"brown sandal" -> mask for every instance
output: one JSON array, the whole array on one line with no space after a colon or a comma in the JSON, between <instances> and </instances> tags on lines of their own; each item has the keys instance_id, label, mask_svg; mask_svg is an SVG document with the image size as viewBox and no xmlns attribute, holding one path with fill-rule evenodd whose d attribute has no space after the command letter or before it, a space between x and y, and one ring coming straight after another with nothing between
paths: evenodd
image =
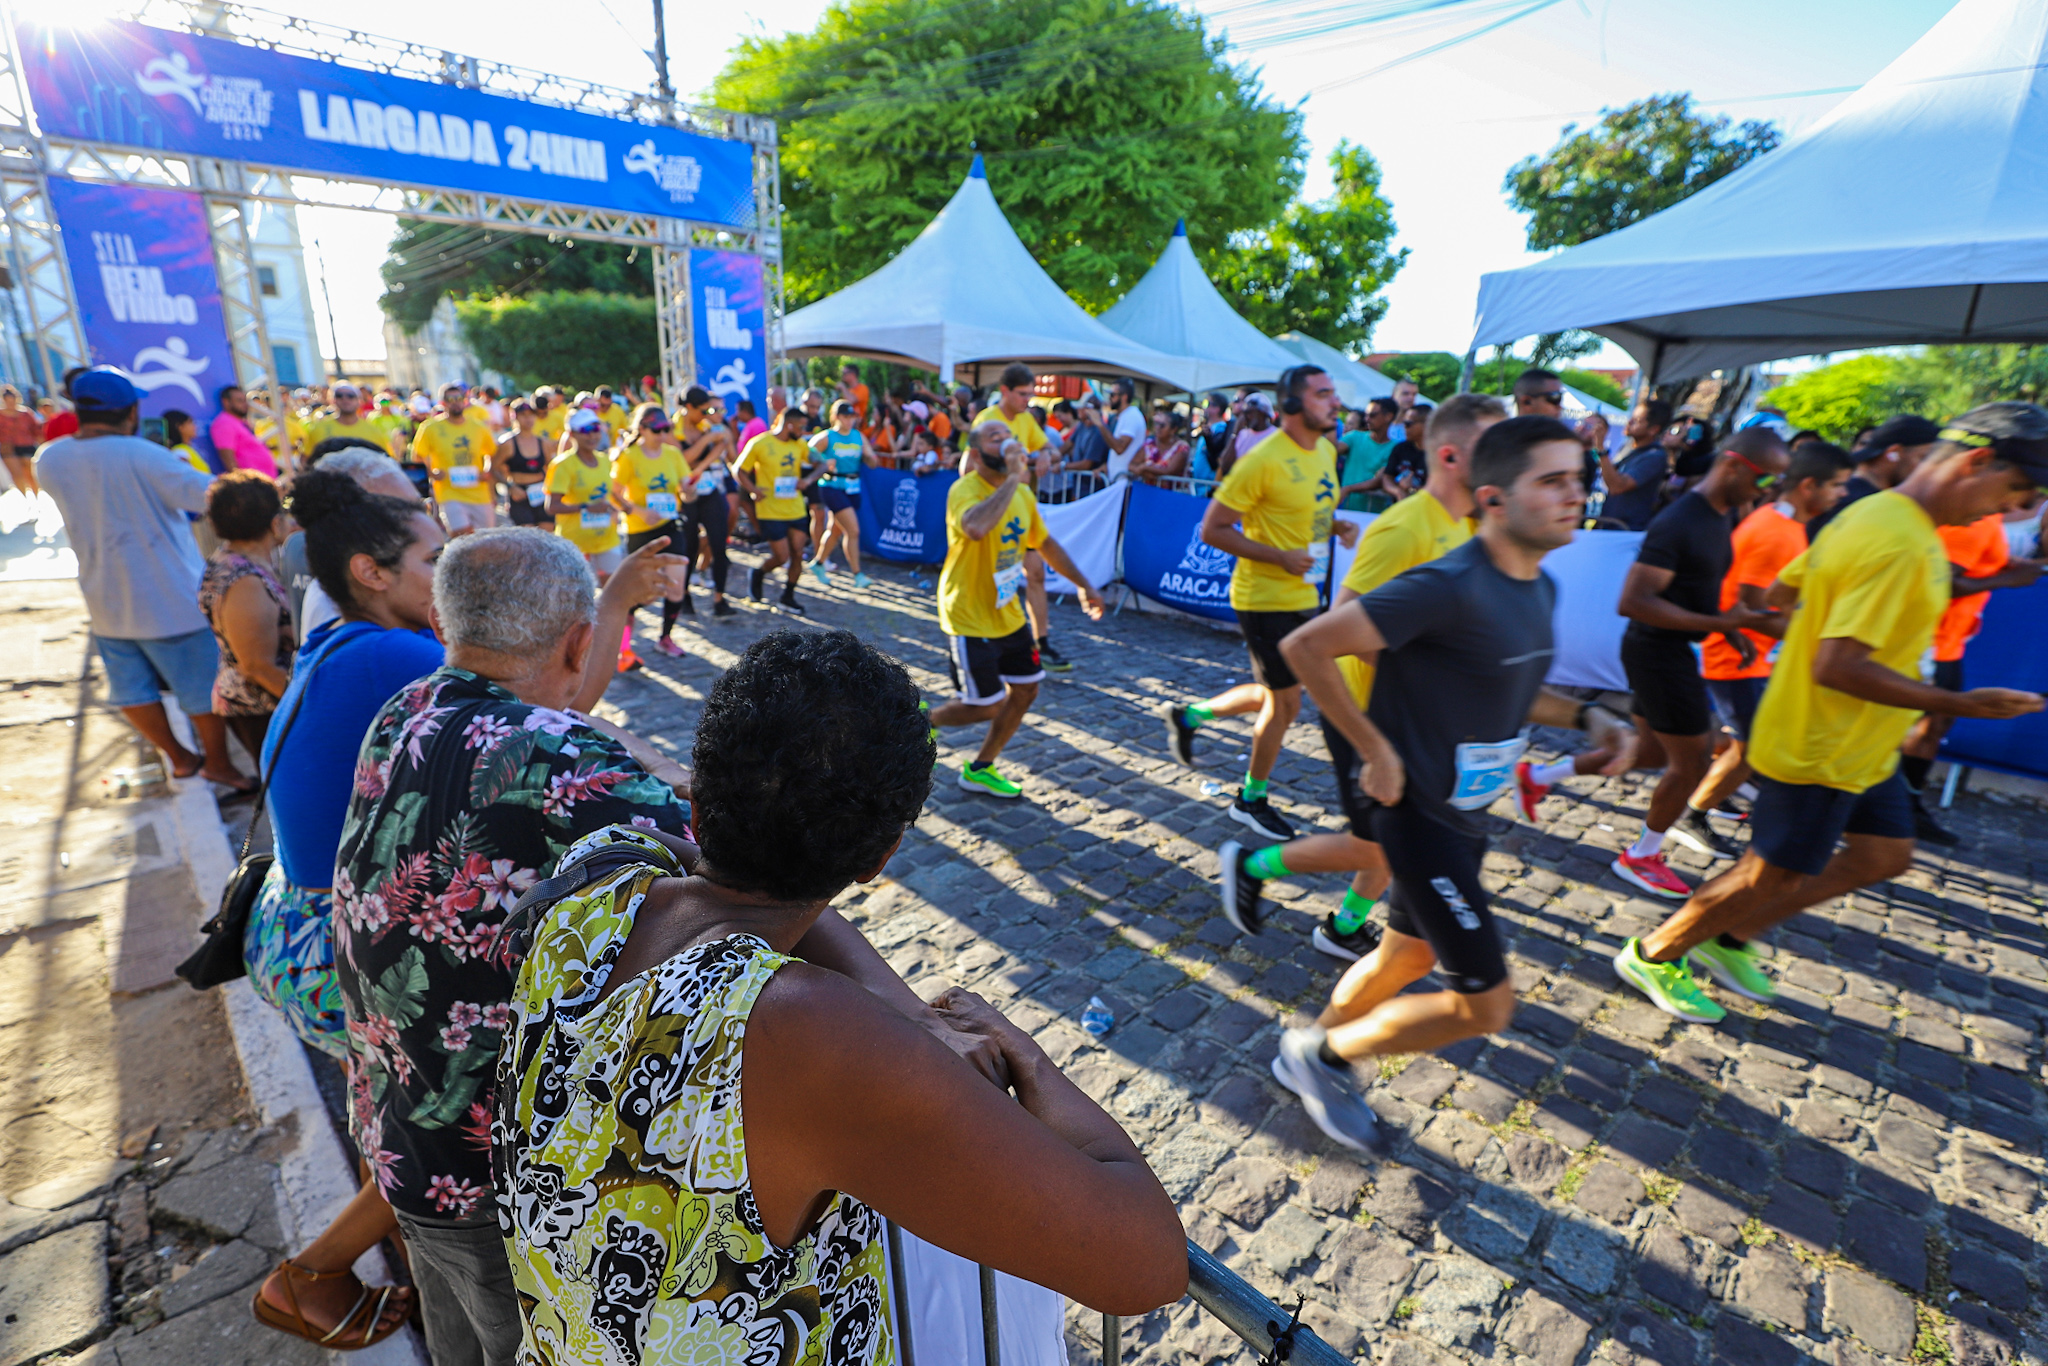
<instances>
[{"instance_id":1,"label":"brown sandal","mask_svg":"<svg viewBox=\"0 0 2048 1366\"><path fill-rule=\"evenodd\" d=\"M252 1302L253 1316L263 1325L334 1350L351 1351L374 1346L402 1327L411 1314L385 1329L378 1329L390 1297L400 1286L363 1287L351 1309L324 1335L306 1321L294 1288L294 1277L310 1283L354 1275L352 1268L323 1272L309 1271L286 1258L276 1270L284 1273L283 1286L291 1307L289 1314L266 1302L261 1284Z\"/></svg>"}]
</instances>

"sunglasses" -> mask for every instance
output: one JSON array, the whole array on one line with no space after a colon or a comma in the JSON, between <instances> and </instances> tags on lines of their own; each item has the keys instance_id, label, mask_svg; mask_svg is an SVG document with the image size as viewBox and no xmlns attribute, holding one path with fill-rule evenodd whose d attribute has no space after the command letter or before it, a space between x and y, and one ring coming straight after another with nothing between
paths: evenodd
<instances>
[{"instance_id":1,"label":"sunglasses","mask_svg":"<svg viewBox=\"0 0 2048 1366\"><path fill-rule=\"evenodd\" d=\"M1552 391L1550 392L1531 394L1530 398L1561 406L1565 396L1562 391Z\"/></svg>"},{"instance_id":2,"label":"sunglasses","mask_svg":"<svg viewBox=\"0 0 2048 1366\"><path fill-rule=\"evenodd\" d=\"M1738 452L1730 450L1725 453L1733 457L1752 470L1757 477L1756 486L1760 491L1771 488L1779 481L1780 475L1766 471Z\"/></svg>"}]
</instances>

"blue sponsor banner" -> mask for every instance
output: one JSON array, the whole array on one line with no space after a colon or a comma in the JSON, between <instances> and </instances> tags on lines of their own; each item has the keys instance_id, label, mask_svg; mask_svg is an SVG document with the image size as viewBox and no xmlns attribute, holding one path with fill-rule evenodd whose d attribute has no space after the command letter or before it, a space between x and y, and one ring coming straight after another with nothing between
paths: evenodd
<instances>
[{"instance_id":1,"label":"blue sponsor banner","mask_svg":"<svg viewBox=\"0 0 2048 1366\"><path fill-rule=\"evenodd\" d=\"M345 177L476 191L742 227L753 227L752 149L745 143L543 105L446 84L388 75L132 22L107 21L74 27L24 22L17 31L33 105L45 135L230 159Z\"/></svg>"},{"instance_id":2,"label":"blue sponsor banner","mask_svg":"<svg viewBox=\"0 0 2048 1366\"><path fill-rule=\"evenodd\" d=\"M868 467L862 470L862 501L859 513L862 553L889 560L926 564L943 564L948 548L946 513L948 497L959 476L949 470L922 476L903 471Z\"/></svg>"},{"instance_id":3,"label":"blue sponsor banner","mask_svg":"<svg viewBox=\"0 0 2048 1366\"><path fill-rule=\"evenodd\" d=\"M751 254L700 248L690 250L689 264L696 382L723 398L729 413L741 397L752 400L757 415L766 415L765 299L762 258Z\"/></svg>"},{"instance_id":4,"label":"blue sponsor banner","mask_svg":"<svg viewBox=\"0 0 2048 1366\"><path fill-rule=\"evenodd\" d=\"M1206 544L1200 537L1200 526L1211 500L1184 493L1164 491L1142 483L1132 483L1124 522L1122 555L1124 583L1138 594L1184 611L1222 621L1236 620L1229 601L1229 585L1235 558Z\"/></svg>"},{"instance_id":5,"label":"blue sponsor banner","mask_svg":"<svg viewBox=\"0 0 2048 1366\"><path fill-rule=\"evenodd\" d=\"M1980 633L1970 641L1963 662L1966 687L2002 687L2038 692L2048 691L2048 636L2039 626L2048 615L2048 581L2029 587L1998 590L1989 596ZM2048 711L2005 720L1958 718L1941 743L1941 757L1954 763L2048 779Z\"/></svg>"},{"instance_id":6,"label":"blue sponsor banner","mask_svg":"<svg viewBox=\"0 0 2048 1366\"><path fill-rule=\"evenodd\" d=\"M52 177L49 191L68 259L91 363L122 368L144 392L140 413L146 418L177 408L199 419L202 433L215 407L214 392L237 379L223 313L205 206L198 194L139 186L84 182Z\"/></svg>"}]
</instances>

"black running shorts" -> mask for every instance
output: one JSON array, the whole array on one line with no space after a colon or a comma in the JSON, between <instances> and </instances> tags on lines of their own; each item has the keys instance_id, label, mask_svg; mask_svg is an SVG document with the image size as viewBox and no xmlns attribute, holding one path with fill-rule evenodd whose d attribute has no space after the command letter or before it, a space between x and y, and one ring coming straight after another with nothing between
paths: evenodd
<instances>
[{"instance_id":1,"label":"black running shorts","mask_svg":"<svg viewBox=\"0 0 2048 1366\"><path fill-rule=\"evenodd\" d=\"M1509 976L1502 945L1480 877L1487 842L1480 836L1457 831L1421 812L1413 803L1405 801L1393 807L1371 805L1371 838L1381 846L1392 870L1392 882L1386 897L1388 930L1427 941L1437 956L1438 971L1450 990L1463 994L1476 994L1495 987Z\"/></svg>"},{"instance_id":2,"label":"black running shorts","mask_svg":"<svg viewBox=\"0 0 2048 1366\"><path fill-rule=\"evenodd\" d=\"M1902 775L1895 770L1887 779L1859 793L1821 785L1781 783L1760 773L1754 776L1759 791L1748 820L1752 851L1767 864L1809 876L1819 875L1834 855L1838 840L1845 833L1911 841L1916 835L1910 792Z\"/></svg>"},{"instance_id":3,"label":"black running shorts","mask_svg":"<svg viewBox=\"0 0 2048 1366\"><path fill-rule=\"evenodd\" d=\"M1372 828L1372 813L1377 807L1365 797L1359 786L1359 777L1363 766L1362 761L1348 739L1324 717L1321 721L1321 727L1336 776L1338 805L1355 837L1369 842L1376 840Z\"/></svg>"},{"instance_id":4,"label":"black running shorts","mask_svg":"<svg viewBox=\"0 0 2048 1366\"><path fill-rule=\"evenodd\" d=\"M1045 678L1029 622L1002 638L947 637L950 672L959 701L975 707L1003 700L1007 684L1036 684Z\"/></svg>"},{"instance_id":5,"label":"black running shorts","mask_svg":"<svg viewBox=\"0 0 2048 1366\"><path fill-rule=\"evenodd\" d=\"M1297 686L1298 682L1281 653L1279 646L1282 639L1317 614L1311 611L1265 612L1236 611L1236 616L1249 651L1253 681L1276 692Z\"/></svg>"},{"instance_id":6,"label":"black running shorts","mask_svg":"<svg viewBox=\"0 0 2048 1366\"><path fill-rule=\"evenodd\" d=\"M629 554L637 551L657 538L665 536L669 538L669 544L662 553L680 555L683 542L683 532L679 522L670 520L646 531L627 533L626 548Z\"/></svg>"},{"instance_id":7,"label":"black running shorts","mask_svg":"<svg viewBox=\"0 0 2048 1366\"><path fill-rule=\"evenodd\" d=\"M1680 637L1654 637L1632 629L1623 634L1620 653L1636 712L1643 717L1653 732L1676 736L1706 735L1712 728L1712 716L1705 681L1692 645Z\"/></svg>"}]
</instances>

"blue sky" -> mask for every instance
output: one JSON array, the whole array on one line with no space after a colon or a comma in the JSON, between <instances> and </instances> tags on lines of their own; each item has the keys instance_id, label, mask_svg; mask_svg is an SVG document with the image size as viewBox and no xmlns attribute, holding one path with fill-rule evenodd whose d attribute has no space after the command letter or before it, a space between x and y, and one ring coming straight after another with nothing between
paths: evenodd
<instances>
[{"instance_id":1,"label":"blue sky","mask_svg":"<svg viewBox=\"0 0 2048 1366\"><path fill-rule=\"evenodd\" d=\"M1327 191L1326 153L1342 137L1361 143L1378 155L1409 263L1386 293L1391 307L1372 344L1380 350L1463 349L1480 274L1525 263L1521 220L1503 201L1500 181L1514 161L1552 146L1562 126L1653 93L1690 90L1709 107L1739 118L1769 118L1794 133L1834 107L1842 93L1788 97L1788 93L1855 87L1902 53L1950 7L1949 0L1729 0L1710 7L1671 0L1558 0L1495 31L1362 79L1358 74L1466 32L1501 14L1497 8L1455 7L1442 20L1377 25L1290 43L1262 43L1241 55L1277 101L1302 108L1311 148L1310 194ZM517 0L494 7L485 25L467 0L357 0L350 19L365 30L623 86L650 83L648 0L578 0L574 7ZM726 0L714 5L668 2L672 74L680 91L702 90L745 34L809 28L825 7L823 0ZM378 355L375 271L388 233L368 216L329 212L308 215L307 228L323 241L345 355ZM1225 33L1270 35L1289 11L1318 7L1317 0L1195 0ZM312 0L271 0L274 7L332 21L332 7Z\"/></svg>"}]
</instances>

